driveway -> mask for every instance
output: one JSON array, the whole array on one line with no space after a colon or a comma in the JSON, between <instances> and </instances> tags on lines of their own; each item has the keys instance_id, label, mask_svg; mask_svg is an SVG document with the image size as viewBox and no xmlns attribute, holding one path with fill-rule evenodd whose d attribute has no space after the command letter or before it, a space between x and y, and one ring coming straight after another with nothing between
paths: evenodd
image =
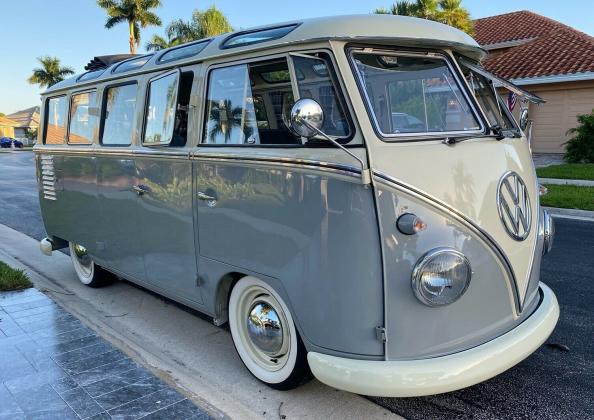
<instances>
[{"instance_id":1,"label":"driveway","mask_svg":"<svg viewBox=\"0 0 594 420\"><path fill-rule=\"evenodd\" d=\"M594 400L591 393L594 388L594 290L594 223L556 218L557 233L554 250L543 261L542 280L556 292L561 308L561 317L558 325L548 342L530 357L512 369L484 383L462 390L442 395L419 398L372 398L368 400L395 413L411 419L456 418L523 418L558 419L570 415L574 418L594 418ZM293 415L312 415L309 407L320 406L314 412L325 417L337 417L349 413L361 416L351 410L365 407L344 393L331 390L315 381L294 391L284 393L272 392L251 379L235 355L228 333L224 330L213 327L194 313L178 310L175 314L176 322L167 333L168 342L153 341L154 352L161 351L170 364L182 363L194 375L199 375L203 387L211 381L213 387L229 384L229 398L241 401L246 397L244 387L253 387L257 395L252 404L266 411L265 418L270 415L270 407L281 405L281 409L290 409ZM43 227L39 215L32 153L16 152L8 154L0 154L0 166L2 174L0 181L0 224L4 224L37 239L43 237ZM164 305L179 307L140 289L121 282L94 295L106 305L125 305L122 288L134 298L132 308L139 304L142 311L138 316L151 315L142 304L156 299ZM139 340L145 335L149 341L155 332L149 323L130 324ZM209 338L202 341L183 336L190 327ZM79 288L72 280L63 280L64 287ZM375 417L382 412L371 409L365 417ZM274 404L267 404L261 398L263 394L274 400ZM111 322L133 322L125 318L110 318ZM80 293L92 300L91 291L82 289ZM22 220L15 218L13 214L23 215ZM213 345L217 350L213 355Z\"/></svg>"}]
</instances>

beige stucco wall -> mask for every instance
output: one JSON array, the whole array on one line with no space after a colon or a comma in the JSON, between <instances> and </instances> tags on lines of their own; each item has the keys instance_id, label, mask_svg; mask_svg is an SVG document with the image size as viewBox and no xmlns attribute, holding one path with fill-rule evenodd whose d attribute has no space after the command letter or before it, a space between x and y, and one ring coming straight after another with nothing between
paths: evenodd
<instances>
[{"instance_id":1,"label":"beige stucco wall","mask_svg":"<svg viewBox=\"0 0 594 420\"><path fill-rule=\"evenodd\" d=\"M566 135L566 131L577 126L576 115L590 113L594 107L594 81L591 82L577 82L524 86L525 89L536 94L546 100L546 104L538 105L530 105L529 114L534 123L532 143L532 151L536 153L564 153L564 144L571 136Z\"/></svg>"}]
</instances>

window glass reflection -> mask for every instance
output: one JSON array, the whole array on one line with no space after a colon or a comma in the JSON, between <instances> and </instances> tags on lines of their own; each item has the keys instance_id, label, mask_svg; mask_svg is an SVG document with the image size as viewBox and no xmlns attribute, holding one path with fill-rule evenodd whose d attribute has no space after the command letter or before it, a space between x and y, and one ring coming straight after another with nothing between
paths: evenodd
<instances>
[{"instance_id":1,"label":"window glass reflection","mask_svg":"<svg viewBox=\"0 0 594 420\"><path fill-rule=\"evenodd\" d=\"M137 84L131 84L122 86L114 87L108 89L106 94L105 117L102 139L102 144L107 145L130 145L132 139L136 100Z\"/></svg>"},{"instance_id":2,"label":"window glass reflection","mask_svg":"<svg viewBox=\"0 0 594 420\"><path fill-rule=\"evenodd\" d=\"M67 107L67 101L66 96L57 97L49 99L46 107L45 124L45 144L63 144L65 136L65 126Z\"/></svg>"},{"instance_id":3,"label":"window glass reflection","mask_svg":"<svg viewBox=\"0 0 594 420\"><path fill-rule=\"evenodd\" d=\"M96 91L82 93L73 95L72 94L70 114L70 121L68 139L69 144L91 144L97 133L98 127L98 111L96 107Z\"/></svg>"},{"instance_id":4,"label":"window glass reflection","mask_svg":"<svg viewBox=\"0 0 594 420\"><path fill-rule=\"evenodd\" d=\"M148 144L165 144L170 142L172 138L176 112L179 73L173 73L151 82L149 86L149 99L147 105L145 127L144 142Z\"/></svg>"}]
</instances>

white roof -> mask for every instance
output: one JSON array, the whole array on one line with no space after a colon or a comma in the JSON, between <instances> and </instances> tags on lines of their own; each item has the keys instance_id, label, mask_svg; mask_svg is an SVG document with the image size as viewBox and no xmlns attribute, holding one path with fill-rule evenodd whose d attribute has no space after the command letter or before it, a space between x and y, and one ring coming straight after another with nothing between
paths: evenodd
<instances>
[{"instance_id":1,"label":"white roof","mask_svg":"<svg viewBox=\"0 0 594 420\"><path fill-rule=\"evenodd\" d=\"M201 61L211 58L288 44L308 43L317 40L341 40L357 42L367 42L416 47L422 46L447 47L476 59L482 58L486 53L469 35L455 28L436 22L417 18L382 14L367 14L365 15L347 15L308 19L263 26L240 31L235 33L249 32L260 29L267 29L294 24L299 25L284 37L274 40L234 48L222 49L221 46L228 37L235 34L225 34L215 37L198 55L161 65L157 64L158 58L168 50L159 51L140 69L135 72L143 73L148 71ZM112 75L111 70L120 63L116 63L100 76L88 83L96 83L102 80L132 75L134 71ZM75 83L79 76L75 76L52 87L47 92L68 88L75 84L80 85L87 84L83 82Z\"/></svg>"}]
</instances>

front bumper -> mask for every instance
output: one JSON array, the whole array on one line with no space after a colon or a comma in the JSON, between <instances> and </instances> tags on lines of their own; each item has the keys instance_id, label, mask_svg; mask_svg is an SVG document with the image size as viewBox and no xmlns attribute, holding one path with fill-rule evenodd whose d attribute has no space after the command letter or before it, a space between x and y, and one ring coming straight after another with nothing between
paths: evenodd
<instances>
[{"instance_id":1,"label":"front bumper","mask_svg":"<svg viewBox=\"0 0 594 420\"><path fill-rule=\"evenodd\" d=\"M550 288L541 282L540 287L542 299L534 313L514 329L482 345L457 353L434 358L402 361L376 361L349 359L313 352L308 353L308 362L315 377L322 382L335 388L363 395L390 397L408 397L438 394L464 388L492 378L520 362L541 346L553 331L559 316L559 308L556 297Z\"/></svg>"}]
</instances>

